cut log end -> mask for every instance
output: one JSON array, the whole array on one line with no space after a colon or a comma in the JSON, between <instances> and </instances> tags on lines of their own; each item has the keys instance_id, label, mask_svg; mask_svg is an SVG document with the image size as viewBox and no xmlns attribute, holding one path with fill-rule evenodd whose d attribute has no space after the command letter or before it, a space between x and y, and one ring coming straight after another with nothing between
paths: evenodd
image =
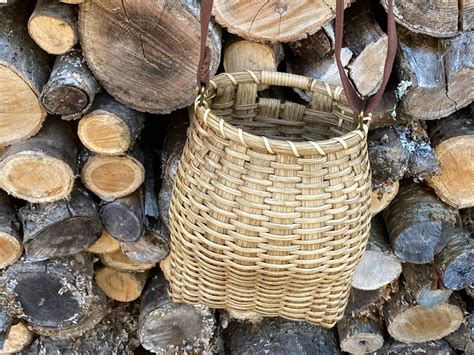
<instances>
[{"instance_id":1,"label":"cut log end","mask_svg":"<svg viewBox=\"0 0 474 355\"><path fill-rule=\"evenodd\" d=\"M402 271L402 268L399 260L392 255L373 250L367 250L360 261L355 270L352 282L352 287L362 290L374 290L384 286L397 279Z\"/></svg>"},{"instance_id":2,"label":"cut log end","mask_svg":"<svg viewBox=\"0 0 474 355\"><path fill-rule=\"evenodd\" d=\"M152 268L155 266L155 263L140 263L132 260L121 252L119 249L118 251L111 253L101 255L101 260L104 265L108 266L117 270L124 271L130 271L143 272Z\"/></svg>"},{"instance_id":3,"label":"cut log end","mask_svg":"<svg viewBox=\"0 0 474 355\"><path fill-rule=\"evenodd\" d=\"M168 255L170 246L169 245L168 234L166 230L166 235L157 231L146 230L141 239L136 242L128 243L121 243L122 252L132 260L144 263L157 263L164 259Z\"/></svg>"},{"instance_id":4,"label":"cut log end","mask_svg":"<svg viewBox=\"0 0 474 355\"><path fill-rule=\"evenodd\" d=\"M95 254L106 254L115 252L119 250L120 248L120 242L119 242L112 237L108 232L104 230L98 240L91 246L87 249L87 251Z\"/></svg>"},{"instance_id":5,"label":"cut log end","mask_svg":"<svg viewBox=\"0 0 474 355\"><path fill-rule=\"evenodd\" d=\"M95 272L95 279L98 285L108 297L114 300L122 302L130 302L136 300L142 293L147 277L147 273L133 273L123 272L107 267L105 267Z\"/></svg>"},{"instance_id":6,"label":"cut log end","mask_svg":"<svg viewBox=\"0 0 474 355\"><path fill-rule=\"evenodd\" d=\"M22 254L23 250L22 244L20 243L18 239L13 236L4 233L0 233L0 269L4 268L12 264L20 258Z\"/></svg>"},{"instance_id":7,"label":"cut log end","mask_svg":"<svg viewBox=\"0 0 474 355\"><path fill-rule=\"evenodd\" d=\"M373 216L377 214L386 208L396 196L399 190L399 183L397 180L396 182L388 184L384 186L379 189L372 192L371 203L371 212Z\"/></svg>"},{"instance_id":8,"label":"cut log end","mask_svg":"<svg viewBox=\"0 0 474 355\"><path fill-rule=\"evenodd\" d=\"M30 18L28 25L28 30L31 36L38 45L41 48L48 53L55 55L63 54L73 47L78 42L77 30L72 22L59 17L55 17L43 15L37 15Z\"/></svg>"},{"instance_id":9,"label":"cut log end","mask_svg":"<svg viewBox=\"0 0 474 355\"><path fill-rule=\"evenodd\" d=\"M338 330L341 350L353 354L358 354L371 353L378 350L383 347L384 343L383 330L376 320L368 319L363 317L361 318L352 317L350 318L343 318L338 324Z\"/></svg>"},{"instance_id":10,"label":"cut log end","mask_svg":"<svg viewBox=\"0 0 474 355\"><path fill-rule=\"evenodd\" d=\"M3 345L0 349L0 354L7 354L18 353L25 349L33 340L33 335L32 333L24 322L19 322L11 327Z\"/></svg>"}]
</instances>

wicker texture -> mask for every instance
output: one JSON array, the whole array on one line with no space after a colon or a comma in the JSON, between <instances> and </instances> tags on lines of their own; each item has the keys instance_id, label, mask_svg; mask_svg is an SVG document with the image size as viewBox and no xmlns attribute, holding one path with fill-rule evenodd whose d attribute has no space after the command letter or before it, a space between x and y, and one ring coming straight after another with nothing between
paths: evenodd
<instances>
[{"instance_id":1,"label":"wicker texture","mask_svg":"<svg viewBox=\"0 0 474 355\"><path fill-rule=\"evenodd\" d=\"M212 79L203 106L196 105L194 117L178 170L170 210L170 224L172 247L165 270L170 283L170 293L174 301L204 304L214 308L226 309L245 318L255 316L280 316L297 320L303 320L331 327L342 317L349 293L353 271L365 248L370 222L370 175L366 139L370 116L358 123L358 116L351 113L341 89L304 77L284 73L247 71L233 74L222 74ZM293 87L312 92L312 100L307 106L277 99L257 97L257 84Z\"/></svg>"}]
</instances>

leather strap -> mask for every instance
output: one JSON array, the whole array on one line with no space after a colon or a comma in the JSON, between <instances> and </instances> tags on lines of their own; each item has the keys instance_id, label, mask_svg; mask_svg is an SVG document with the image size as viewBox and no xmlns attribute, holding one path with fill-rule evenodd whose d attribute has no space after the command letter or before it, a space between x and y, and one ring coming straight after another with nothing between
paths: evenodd
<instances>
[{"instance_id":1,"label":"leather strap","mask_svg":"<svg viewBox=\"0 0 474 355\"><path fill-rule=\"evenodd\" d=\"M198 88L201 90L207 86L209 82L209 74L211 58L211 52L210 48L206 45L208 33L209 26L211 18L213 4L213 0L201 0L200 21L200 28L201 32L200 41L200 55L197 74L197 78Z\"/></svg>"}]
</instances>

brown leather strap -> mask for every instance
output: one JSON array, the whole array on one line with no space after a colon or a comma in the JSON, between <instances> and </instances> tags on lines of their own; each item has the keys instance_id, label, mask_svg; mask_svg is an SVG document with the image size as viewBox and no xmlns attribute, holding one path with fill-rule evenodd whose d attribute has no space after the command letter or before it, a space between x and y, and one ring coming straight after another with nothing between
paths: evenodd
<instances>
[{"instance_id":1,"label":"brown leather strap","mask_svg":"<svg viewBox=\"0 0 474 355\"><path fill-rule=\"evenodd\" d=\"M388 39L387 54L385 62L382 82L377 92L372 96L365 100L361 98L353 86L348 77L341 60L341 53L343 36L344 16L344 0L336 0L335 56L341 80L347 99L352 110L356 113L362 113L366 114L371 112L376 106L380 100L390 77L396 53L397 45L397 38L395 22L393 10L393 0L388 0L387 13L387 35Z\"/></svg>"},{"instance_id":2,"label":"brown leather strap","mask_svg":"<svg viewBox=\"0 0 474 355\"><path fill-rule=\"evenodd\" d=\"M201 0L200 23L201 30L200 45L200 55L197 74L197 82L200 89L207 87L209 80L209 74L211 58L211 50L206 44L208 33L209 26L211 18L213 4L213 0Z\"/></svg>"}]
</instances>

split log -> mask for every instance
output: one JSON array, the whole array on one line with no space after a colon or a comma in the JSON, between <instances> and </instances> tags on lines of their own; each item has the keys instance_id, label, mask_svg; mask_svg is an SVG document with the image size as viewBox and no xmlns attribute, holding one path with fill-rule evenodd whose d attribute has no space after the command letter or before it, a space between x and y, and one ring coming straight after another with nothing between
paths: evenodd
<instances>
[{"instance_id":1,"label":"split log","mask_svg":"<svg viewBox=\"0 0 474 355\"><path fill-rule=\"evenodd\" d=\"M470 313L466 318L464 322L458 330L451 334L445 337L445 340L455 349L459 350L465 354L474 354L474 315Z\"/></svg>"},{"instance_id":2,"label":"split log","mask_svg":"<svg viewBox=\"0 0 474 355\"><path fill-rule=\"evenodd\" d=\"M131 272L144 272L151 269L155 266L155 263L145 263L137 262L132 260L121 252L121 250L112 253L102 254L100 258L103 264L109 267L120 271Z\"/></svg>"},{"instance_id":3,"label":"split log","mask_svg":"<svg viewBox=\"0 0 474 355\"><path fill-rule=\"evenodd\" d=\"M131 260L142 263L157 263L164 259L168 255L170 248L170 238L168 229L161 220L147 227L141 239L135 242L120 243L123 254L130 258Z\"/></svg>"},{"instance_id":4,"label":"split log","mask_svg":"<svg viewBox=\"0 0 474 355\"><path fill-rule=\"evenodd\" d=\"M401 264L392 252L390 247L386 230L382 218L373 218L371 224L371 229L366 251L357 265L355 269L352 281L352 287L362 290L376 290L392 282L398 278L402 270Z\"/></svg>"},{"instance_id":5,"label":"split log","mask_svg":"<svg viewBox=\"0 0 474 355\"><path fill-rule=\"evenodd\" d=\"M282 318L265 318L259 323L241 322L235 321L230 323L224 334L226 353L233 354L250 354L261 355L270 353L279 355L297 353L302 355L317 354L341 354L338 348L337 341L333 330L323 328L319 326L305 322L290 321Z\"/></svg>"},{"instance_id":6,"label":"split log","mask_svg":"<svg viewBox=\"0 0 474 355\"><path fill-rule=\"evenodd\" d=\"M406 121L405 117L397 113L397 109L399 102L397 95L396 87L393 82L389 82L387 87L380 101L377 105L372 112L372 120L370 124L369 130L373 130L379 128L385 127L392 126L398 123L402 123ZM411 118L408 120L411 121Z\"/></svg>"},{"instance_id":7,"label":"split log","mask_svg":"<svg viewBox=\"0 0 474 355\"><path fill-rule=\"evenodd\" d=\"M95 99L88 113L79 121L78 130L78 136L86 148L95 153L108 154L117 154L124 153L130 149L140 134L144 124L144 115L125 106L116 101L105 92Z\"/></svg>"},{"instance_id":8,"label":"split log","mask_svg":"<svg viewBox=\"0 0 474 355\"><path fill-rule=\"evenodd\" d=\"M30 260L41 260L75 254L84 250L91 246L98 238L102 232L102 227L99 218L98 209L96 204L92 199L88 192L80 188L77 188L72 191L70 198L46 204L29 204L23 207L19 211L19 216L23 226L24 239L23 240L26 254Z\"/></svg>"},{"instance_id":9,"label":"split log","mask_svg":"<svg viewBox=\"0 0 474 355\"><path fill-rule=\"evenodd\" d=\"M316 1L312 3L303 3L299 4L288 0L284 1L266 1L262 0L246 2L219 0L215 0L214 5L213 12L216 17L216 21L230 32L248 40L260 42L292 42L296 40L304 38L309 34L313 34L332 20L335 16L336 0L324 1ZM350 0L344 0L345 6L349 4Z\"/></svg>"},{"instance_id":10,"label":"split log","mask_svg":"<svg viewBox=\"0 0 474 355\"><path fill-rule=\"evenodd\" d=\"M400 183L400 191L389 207L384 211L384 217L394 253L403 262L408 262L418 264L430 263L434 260L434 256L440 252L446 244L449 237L452 233L456 224L459 219L459 215L457 211L448 205L437 199L436 195L429 189L421 185L405 180Z\"/></svg>"},{"instance_id":11,"label":"split log","mask_svg":"<svg viewBox=\"0 0 474 355\"><path fill-rule=\"evenodd\" d=\"M63 55L57 57L50 77L43 89L41 95L41 101L48 112L55 115L61 115L64 120L71 120L80 118L82 114L86 112L91 105L97 92L100 88L96 80L90 71L79 49L72 49Z\"/></svg>"},{"instance_id":12,"label":"split log","mask_svg":"<svg viewBox=\"0 0 474 355\"><path fill-rule=\"evenodd\" d=\"M397 180L396 182L385 184L376 188L372 190L371 199L371 212L373 216L384 210L393 200L396 196L399 190L399 183Z\"/></svg>"},{"instance_id":13,"label":"split log","mask_svg":"<svg viewBox=\"0 0 474 355\"><path fill-rule=\"evenodd\" d=\"M76 168L77 152L77 139L66 123L58 119L49 118L40 132L26 141L6 148L0 163L0 182L1 188L16 197L34 203L52 202L65 198L69 195L73 187Z\"/></svg>"},{"instance_id":14,"label":"split log","mask_svg":"<svg viewBox=\"0 0 474 355\"><path fill-rule=\"evenodd\" d=\"M195 98L196 74L199 55L199 47L197 40L200 36L199 5L195 0L182 0L170 2L162 0L155 1L141 0L126 2L119 0L94 0L83 3L80 8L79 27L83 52L91 69L104 88L118 101L138 111L164 114L191 104ZM207 43L211 50L210 67L211 76L216 72L220 61L221 44L219 32L215 26L210 25ZM113 47L105 47L102 43L114 43Z\"/></svg>"},{"instance_id":15,"label":"split log","mask_svg":"<svg viewBox=\"0 0 474 355\"><path fill-rule=\"evenodd\" d=\"M434 149L435 154L440 166L441 174L433 177L429 178L428 183L435 191L438 196L445 202L457 208L463 208L474 206L474 182L472 178L474 175L474 162L472 158L474 155L474 120L468 110L464 110L438 121L429 128L429 133Z\"/></svg>"},{"instance_id":16,"label":"split log","mask_svg":"<svg viewBox=\"0 0 474 355\"><path fill-rule=\"evenodd\" d=\"M144 210L143 193L141 189L138 190L129 195L104 204L100 208L100 216L105 229L115 239L124 242L131 242L138 241L144 235L144 227L145 221Z\"/></svg>"},{"instance_id":17,"label":"split log","mask_svg":"<svg viewBox=\"0 0 474 355\"><path fill-rule=\"evenodd\" d=\"M458 230L450 236L446 245L442 251L435 257L435 264L442 277L443 284L448 288L458 290L465 288L474 283L474 240L470 237L468 232Z\"/></svg>"},{"instance_id":18,"label":"split log","mask_svg":"<svg viewBox=\"0 0 474 355\"><path fill-rule=\"evenodd\" d=\"M401 355L399 354L407 355L416 354L439 355L456 355L456 352L451 348L447 342L442 340L434 341L414 344L410 343L405 343L394 341L389 342L381 349L372 355Z\"/></svg>"},{"instance_id":19,"label":"split log","mask_svg":"<svg viewBox=\"0 0 474 355\"><path fill-rule=\"evenodd\" d=\"M162 183L158 198L159 214L166 227L169 228L169 224L168 220L169 216L169 207L174 183L179 163L184 146L186 142L187 130L189 123L189 119L187 113L183 111L178 112L169 123L161 157Z\"/></svg>"},{"instance_id":20,"label":"split log","mask_svg":"<svg viewBox=\"0 0 474 355\"><path fill-rule=\"evenodd\" d=\"M4 344L0 344L0 354L22 353L25 348L31 343L33 339L33 335L32 333L24 322L19 322L11 326L9 330L8 335L3 343Z\"/></svg>"},{"instance_id":21,"label":"split log","mask_svg":"<svg viewBox=\"0 0 474 355\"><path fill-rule=\"evenodd\" d=\"M337 324L337 328L341 351L353 354L371 353L380 349L384 344L383 328L380 320L367 317L358 317L349 315L345 315Z\"/></svg>"},{"instance_id":22,"label":"split log","mask_svg":"<svg viewBox=\"0 0 474 355\"><path fill-rule=\"evenodd\" d=\"M420 343L434 340L438 340L458 329L463 321L463 312L459 306L451 303L444 303L432 308L426 308L416 304L414 299L403 287L386 305L384 309L385 321L389 334L396 340L408 343Z\"/></svg>"},{"instance_id":23,"label":"split log","mask_svg":"<svg viewBox=\"0 0 474 355\"><path fill-rule=\"evenodd\" d=\"M82 181L89 190L105 201L109 201L129 195L134 192L140 187L144 180L145 173L143 163L143 153L139 147L135 145L132 150L126 154L110 156L106 155L97 155L91 152L84 150L80 153L81 177Z\"/></svg>"},{"instance_id":24,"label":"split log","mask_svg":"<svg viewBox=\"0 0 474 355\"><path fill-rule=\"evenodd\" d=\"M4 268L12 264L20 258L23 251L22 240L22 236L20 232L20 225L16 218L16 211L7 194L0 190L0 269Z\"/></svg>"},{"instance_id":25,"label":"split log","mask_svg":"<svg viewBox=\"0 0 474 355\"><path fill-rule=\"evenodd\" d=\"M119 250L120 248L120 242L114 239L107 231L103 230L101 236L97 239L95 243L88 248L87 251L96 254L103 254L112 253Z\"/></svg>"},{"instance_id":26,"label":"split log","mask_svg":"<svg viewBox=\"0 0 474 355\"><path fill-rule=\"evenodd\" d=\"M14 264L3 273L0 279L0 286L2 290L4 306L10 315L26 321L37 333L54 334L60 331L68 332L73 328L76 334L91 326L89 318L93 312L97 312L97 308L104 305L105 298L93 281L93 270L91 260L84 254L77 254L73 257L61 258L38 262L21 261Z\"/></svg>"},{"instance_id":27,"label":"split log","mask_svg":"<svg viewBox=\"0 0 474 355\"><path fill-rule=\"evenodd\" d=\"M148 274L147 272L137 273L122 272L108 267L104 267L96 271L95 275L95 279L98 285L105 294L111 299L122 302L130 302L136 300L141 295L147 279Z\"/></svg>"},{"instance_id":28,"label":"split log","mask_svg":"<svg viewBox=\"0 0 474 355\"><path fill-rule=\"evenodd\" d=\"M42 106L38 97L42 88L47 81L50 70L50 59L33 41L27 33L28 1L22 1L10 6L0 9L0 84L0 119L2 123L0 127L0 145L7 145L20 142L32 136L38 132L46 116L46 112Z\"/></svg>"},{"instance_id":29,"label":"split log","mask_svg":"<svg viewBox=\"0 0 474 355\"><path fill-rule=\"evenodd\" d=\"M40 47L45 51L51 54L57 55L64 54L74 46L78 40L78 34L76 14L74 7L62 3L55 0L38 0L35 9L28 22L28 31L31 37L36 43Z\"/></svg>"},{"instance_id":30,"label":"split log","mask_svg":"<svg viewBox=\"0 0 474 355\"><path fill-rule=\"evenodd\" d=\"M182 303L174 303L168 295L168 284L161 274L151 279L143 295L141 305L140 312L138 333L139 339L143 347L150 351L158 353L193 352L211 352L210 346L215 328L215 321L213 313L206 307L201 305L193 305Z\"/></svg>"},{"instance_id":31,"label":"split log","mask_svg":"<svg viewBox=\"0 0 474 355\"><path fill-rule=\"evenodd\" d=\"M438 306L448 300L452 293L452 291L443 286L434 266L431 264L425 264L417 265L406 263L403 266L403 275L405 279L405 287L407 288L418 305L429 308Z\"/></svg>"}]
</instances>

